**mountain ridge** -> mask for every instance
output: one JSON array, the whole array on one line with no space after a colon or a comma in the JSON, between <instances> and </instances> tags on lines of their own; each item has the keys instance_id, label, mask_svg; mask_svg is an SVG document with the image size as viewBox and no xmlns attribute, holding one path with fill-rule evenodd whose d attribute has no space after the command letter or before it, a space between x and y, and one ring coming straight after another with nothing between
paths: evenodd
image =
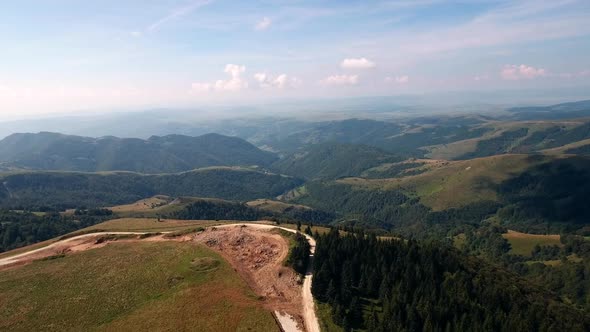
<instances>
[{"instance_id":1,"label":"mountain ridge","mask_svg":"<svg viewBox=\"0 0 590 332\"><path fill-rule=\"evenodd\" d=\"M194 137L181 135L152 136L146 140L135 138L121 138L113 136L105 136L96 138L47 132L21 133L13 134L0 141L0 162L18 168L38 170L57 170L94 172L99 171L132 171L144 173L169 173L187 171L198 168L213 166L268 166L278 158L272 153L261 150L243 139L212 133Z\"/></svg>"}]
</instances>

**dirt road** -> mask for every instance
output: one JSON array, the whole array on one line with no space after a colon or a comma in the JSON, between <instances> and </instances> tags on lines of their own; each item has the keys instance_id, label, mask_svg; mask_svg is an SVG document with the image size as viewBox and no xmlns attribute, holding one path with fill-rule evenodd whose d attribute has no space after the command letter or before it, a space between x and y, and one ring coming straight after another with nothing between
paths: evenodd
<instances>
[{"instance_id":1,"label":"dirt road","mask_svg":"<svg viewBox=\"0 0 590 332\"><path fill-rule=\"evenodd\" d=\"M47 246L4 258L0 259L0 267L17 264L56 254L63 248L70 248L87 244L88 248L84 247L81 250L89 249L95 242L87 243L89 239L100 236L109 235L139 235L146 234L146 232L96 232L77 236L53 243ZM315 240L304 233L311 247L310 263L303 282L302 293L302 313L306 332L320 332L319 322L315 312L315 305L311 291L313 255L315 251ZM296 230L266 224L244 223L236 223L234 224L226 224L215 226L217 228L222 228L240 226L244 225L250 228L269 230L276 228L293 233L297 233ZM282 327L286 332L297 331L292 325L284 324Z\"/></svg>"},{"instance_id":2,"label":"dirt road","mask_svg":"<svg viewBox=\"0 0 590 332\"><path fill-rule=\"evenodd\" d=\"M302 291L303 313L305 328L307 332L320 332L319 323L315 310L315 305L312 293L311 292L311 288L313 273L312 267L313 263L313 257L315 250L316 242L310 235L300 233L306 237L311 246L310 263L304 279ZM231 224L216 226L217 228L228 227L239 225L245 225L249 227L261 229L269 229L278 228L293 233L297 233L296 230L273 225L246 223L242 223L238 224Z\"/></svg>"},{"instance_id":3,"label":"dirt road","mask_svg":"<svg viewBox=\"0 0 590 332\"><path fill-rule=\"evenodd\" d=\"M0 267L17 263L24 260L34 259L36 255L44 253L50 252L55 249L63 247L69 247L74 244L78 243L82 240L94 237L106 235L138 235L147 234L144 232L98 232L96 233L90 233L77 236L73 237L53 243L47 246L32 250L12 256L0 259Z\"/></svg>"}]
</instances>

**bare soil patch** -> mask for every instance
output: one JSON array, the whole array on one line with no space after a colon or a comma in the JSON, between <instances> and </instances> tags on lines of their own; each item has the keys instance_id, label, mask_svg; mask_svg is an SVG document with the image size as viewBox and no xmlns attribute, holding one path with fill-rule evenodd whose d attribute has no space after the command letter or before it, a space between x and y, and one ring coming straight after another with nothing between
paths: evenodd
<instances>
[{"instance_id":1,"label":"bare soil patch","mask_svg":"<svg viewBox=\"0 0 590 332\"><path fill-rule=\"evenodd\" d=\"M288 314L296 320L299 327L303 329L301 278L291 269L283 265L289 251L289 243L284 237L270 230L238 225L229 227L208 229L204 232L194 235L194 240L205 245L221 254L263 300L268 309Z\"/></svg>"}]
</instances>

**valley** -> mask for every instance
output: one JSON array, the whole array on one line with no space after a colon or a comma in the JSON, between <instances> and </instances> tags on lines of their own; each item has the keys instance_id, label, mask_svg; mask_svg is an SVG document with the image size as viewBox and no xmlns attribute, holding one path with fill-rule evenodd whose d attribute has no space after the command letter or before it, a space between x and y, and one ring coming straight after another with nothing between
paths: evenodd
<instances>
[{"instance_id":1,"label":"valley","mask_svg":"<svg viewBox=\"0 0 590 332\"><path fill-rule=\"evenodd\" d=\"M587 200L590 183L590 161L584 150L590 135L586 118L516 119L521 111L510 111L496 117L468 116L412 117L395 121L350 119L299 125L295 133L285 132L280 139L258 136L249 143L241 138L218 135L154 137L141 141L113 138L92 138L45 133L10 136L0 142L1 179L0 200L0 291L8 300L0 303L11 315L0 326L13 330L44 329L50 326L70 329L80 309L71 300L95 298L121 302L111 311L95 307L98 302L86 301L90 314L81 325L90 329L117 330L130 325L164 329L165 323L153 319L164 311L179 330L275 330L300 331L397 330L410 329L411 324L438 324L452 330L489 326L505 331L529 326L533 330L583 330L588 322L588 269L590 250ZM42 284L37 275L52 275L57 268L78 272L87 279L84 284L73 276L62 276ZM518 284L525 299L510 309L495 305L517 296L505 286ZM20 296L10 290L18 280L39 285ZM103 269L126 277L105 280L95 272ZM447 289L471 288L474 293L450 296ZM211 309L203 308L209 290L215 292ZM154 280L147 289L132 286L148 277ZM105 289L116 289L126 295L120 301ZM461 310L445 311L441 303L463 306ZM371 248L372 254L350 251L352 247ZM48 297L50 287L63 289L54 298ZM542 317L531 318L538 307L546 307ZM403 298L383 290L394 288L404 292ZM185 317L196 309L208 317ZM153 160L136 159L134 153L153 156ZM129 256L108 268L104 260L115 260ZM54 311L60 301L67 306L61 313ZM87 293L86 287L103 288L95 294ZM487 280L489 290L478 287L480 280ZM140 266L127 272L124 262ZM493 318L465 322L472 316ZM419 278L432 274L433 284ZM83 160L101 160L94 164L79 164ZM411 251L421 259L407 261ZM134 150L138 142L148 150ZM166 266L162 271L146 264ZM400 266L390 265L394 256ZM421 296L428 290L437 295Z\"/></svg>"},{"instance_id":2,"label":"valley","mask_svg":"<svg viewBox=\"0 0 590 332\"><path fill-rule=\"evenodd\" d=\"M0 332L91 331L144 332L589 332L590 324L590 0L247 0L127 0L123 1L21 0L0 3L0 286Z\"/></svg>"}]
</instances>

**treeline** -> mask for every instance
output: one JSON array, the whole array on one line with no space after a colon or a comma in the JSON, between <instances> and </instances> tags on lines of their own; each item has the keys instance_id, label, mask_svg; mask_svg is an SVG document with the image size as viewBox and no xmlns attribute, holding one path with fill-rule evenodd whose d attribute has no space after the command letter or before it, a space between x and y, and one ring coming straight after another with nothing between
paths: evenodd
<instances>
[{"instance_id":1,"label":"treeline","mask_svg":"<svg viewBox=\"0 0 590 332\"><path fill-rule=\"evenodd\" d=\"M522 276L536 283L544 286L568 301L590 312L590 242L581 236L573 235L562 235L560 239L562 246L535 246L532 251L530 258L514 257L504 257L505 265ZM559 263L548 265L543 263L543 261L556 261Z\"/></svg>"},{"instance_id":2,"label":"treeline","mask_svg":"<svg viewBox=\"0 0 590 332\"><path fill-rule=\"evenodd\" d=\"M36 172L6 175L0 179L4 185L0 187L0 206L8 208L21 207L31 210L44 206L62 210L82 206L91 207L100 207L131 203L144 198L156 195L209 197L233 200L248 200L275 197L301 184L301 180L278 175L255 171L240 169L214 168L175 174L155 175L145 175L121 172L113 173Z\"/></svg>"},{"instance_id":3,"label":"treeline","mask_svg":"<svg viewBox=\"0 0 590 332\"><path fill-rule=\"evenodd\" d=\"M528 128L520 128L518 129L506 131L496 137L485 140L478 141L475 151L464 154L456 159L471 159L481 157L491 156L511 152L511 149L514 145L517 139L524 137L528 134Z\"/></svg>"},{"instance_id":4,"label":"treeline","mask_svg":"<svg viewBox=\"0 0 590 332\"><path fill-rule=\"evenodd\" d=\"M294 207L290 207L281 212L270 211L249 206L240 202L217 200L206 200L202 199L190 204L180 210L173 212L169 217L177 219L190 220L236 220L251 221L264 219L280 222L326 223L331 220L331 214L318 210Z\"/></svg>"},{"instance_id":5,"label":"treeline","mask_svg":"<svg viewBox=\"0 0 590 332\"><path fill-rule=\"evenodd\" d=\"M425 164L422 162L406 162L402 163L396 163L389 166L377 169L372 169L365 172L364 176L371 179L388 178L394 178L415 175L425 172L428 168L419 168Z\"/></svg>"},{"instance_id":6,"label":"treeline","mask_svg":"<svg viewBox=\"0 0 590 332\"><path fill-rule=\"evenodd\" d=\"M465 224L476 226L483 220L496 212L499 207L498 203L485 201L475 203L459 208L453 208L441 211L434 211L419 202L418 198L411 198L400 191L392 190L366 190L343 184L332 182L317 182L306 183L306 194L295 201L299 203L332 213L343 220L345 224L351 224L357 227L378 227L390 230L405 236L410 236L423 239L428 238L444 238L453 230Z\"/></svg>"},{"instance_id":7,"label":"treeline","mask_svg":"<svg viewBox=\"0 0 590 332\"><path fill-rule=\"evenodd\" d=\"M400 162L402 158L374 147L357 144L324 143L313 145L302 152L300 151L288 157L275 162L272 167L282 173L308 179L334 179L343 177L360 176L363 171L384 163Z\"/></svg>"},{"instance_id":8,"label":"treeline","mask_svg":"<svg viewBox=\"0 0 590 332\"><path fill-rule=\"evenodd\" d=\"M590 254L590 242L580 235L564 234L560 237L561 245L536 245L528 256L517 255L510 252L511 247L509 243L502 235L508 231L505 227L488 224L477 228L470 228L464 227L463 242L460 247L464 253L486 259L492 264L500 264L507 269L516 273L536 284L542 286L558 295L566 301L586 310L590 311ZM545 264L548 261L552 263Z\"/></svg>"},{"instance_id":9,"label":"treeline","mask_svg":"<svg viewBox=\"0 0 590 332\"><path fill-rule=\"evenodd\" d=\"M305 236L297 232L294 236L294 243L290 249L289 255L287 261L287 265L291 266L295 271L302 275L306 273L309 261L310 250L311 248L309 243Z\"/></svg>"},{"instance_id":10,"label":"treeline","mask_svg":"<svg viewBox=\"0 0 590 332\"><path fill-rule=\"evenodd\" d=\"M55 212L51 212L41 215L37 215L30 212L19 212L7 210L0 210L0 252L9 250L43 241L105 221L112 218L112 211L99 209L97 210L79 210L73 215L65 215Z\"/></svg>"},{"instance_id":11,"label":"treeline","mask_svg":"<svg viewBox=\"0 0 590 332\"><path fill-rule=\"evenodd\" d=\"M321 302L329 304L333 321L348 331L355 329L365 329L369 331L587 331L590 327L590 317L587 313L562 302L558 298L504 270L463 254L439 243L395 240L390 241L378 240L375 236L362 234L341 236L334 230L326 235L316 234L316 250L314 260L314 281L312 287L313 294Z\"/></svg>"},{"instance_id":12,"label":"treeline","mask_svg":"<svg viewBox=\"0 0 590 332\"><path fill-rule=\"evenodd\" d=\"M251 221L260 219L265 215L262 211L237 202L221 201L200 200L186 206L186 207L181 210L174 212L171 217L176 219L191 220L234 220Z\"/></svg>"},{"instance_id":13,"label":"treeline","mask_svg":"<svg viewBox=\"0 0 590 332\"><path fill-rule=\"evenodd\" d=\"M590 218L590 206L587 202L590 192L590 159L579 157L572 157L541 164L523 173L500 184L498 188L500 199L504 202L504 206L498 212L499 217L507 223L514 224L524 231L541 233L552 232L572 231L585 226Z\"/></svg>"},{"instance_id":14,"label":"treeline","mask_svg":"<svg viewBox=\"0 0 590 332\"><path fill-rule=\"evenodd\" d=\"M530 233L542 233L583 232L584 227L590 219L590 205L585 203L590 195L590 159L582 157L570 157L542 163L496 185L497 201L479 201L460 207L435 212L420 202L419 198L410 197L400 190L384 190L358 187L333 181L312 181L305 184L305 194L294 200L299 203L332 213L343 221L354 221L355 225L375 226L385 228L407 236L422 238L443 238L464 225L480 226L482 221L495 214L503 225L512 229ZM537 155L528 158L542 158Z\"/></svg>"}]
</instances>

